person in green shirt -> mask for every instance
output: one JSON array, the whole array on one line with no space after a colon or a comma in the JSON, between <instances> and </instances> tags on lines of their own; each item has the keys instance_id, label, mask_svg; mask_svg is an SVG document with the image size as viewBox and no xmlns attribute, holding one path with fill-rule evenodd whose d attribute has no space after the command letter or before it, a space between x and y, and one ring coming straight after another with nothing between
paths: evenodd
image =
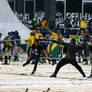
<instances>
[{"instance_id":1,"label":"person in green shirt","mask_svg":"<svg viewBox=\"0 0 92 92\"><path fill-rule=\"evenodd\" d=\"M69 33L70 29L69 29L71 26L70 21L66 15L66 20L64 22L64 29L66 37L67 38L69 38Z\"/></svg>"}]
</instances>

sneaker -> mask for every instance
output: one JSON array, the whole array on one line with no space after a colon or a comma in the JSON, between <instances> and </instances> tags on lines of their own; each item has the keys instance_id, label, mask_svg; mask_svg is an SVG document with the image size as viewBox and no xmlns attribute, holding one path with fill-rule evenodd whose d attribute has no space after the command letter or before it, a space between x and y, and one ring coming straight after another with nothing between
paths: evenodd
<instances>
[{"instance_id":1,"label":"sneaker","mask_svg":"<svg viewBox=\"0 0 92 92\"><path fill-rule=\"evenodd\" d=\"M54 65L54 63L51 64Z\"/></svg>"},{"instance_id":2,"label":"sneaker","mask_svg":"<svg viewBox=\"0 0 92 92\"><path fill-rule=\"evenodd\" d=\"M78 59L78 63L81 63L81 59L79 57Z\"/></svg>"},{"instance_id":3,"label":"sneaker","mask_svg":"<svg viewBox=\"0 0 92 92\"><path fill-rule=\"evenodd\" d=\"M30 74L34 74L36 72L33 72Z\"/></svg>"},{"instance_id":4,"label":"sneaker","mask_svg":"<svg viewBox=\"0 0 92 92\"><path fill-rule=\"evenodd\" d=\"M24 66L22 67L26 66L26 64L25 62L22 66Z\"/></svg>"},{"instance_id":5,"label":"sneaker","mask_svg":"<svg viewBox=\"0 0 92 92\"><path fill-rule=\"evenodd\" d=\"M92 64L92 61L90 61L90 64Z\"/></svg>"},{"instance_id":6,"label":"sneaker","mask_svg":"<svg viewBox=\"0 0 92 92\"><path fill-rule=\"evenodd\" d=\"M86 78L92 78L92 75L91 75Z\"/></svg>"},{"instance_id":7,"label":"sneaker","mask_svg":"<svg viewBox=\"0 0 92 92\"><path fill-rule=\"evenodd\" d=\"M83 77L86 77L86 75L83 75Z\"/></svg>"},{"instance_id":8,"label":"sneaker","mask_svg":"<svg viewBox=\"0 0 92 92\"><path fill-rule=\"evenodd\" d=\"M53 74L49 77L55 77L56 79L56 75L54 74Z\"/></svg>"},{"instance_id":9,"label":"sneaker","mask_svg":"<svg viewBox=\"0 0 92 92\"><path fill-rule=\"evenodd\" d=\"M31 64L35 64L33 61Z\"/></svg>"},{"instance_id":10,"label":"sneaker","mask_svg":"<svg viewBox=\"0 0 92 92\"><path fill-rule=\"evenodd\" d=\"M81 63L81 60L78 60L78 63Z\"/></svg>"},{"instance_id":11,"label":"sneaker","mask_svg":"<svg viewBox=\"0 0 92 92\"><path fill-rule=\"evenodd\" d=\"M83 65L88 65L88 62L84 62Z\"/></svg>"}]
</instances>

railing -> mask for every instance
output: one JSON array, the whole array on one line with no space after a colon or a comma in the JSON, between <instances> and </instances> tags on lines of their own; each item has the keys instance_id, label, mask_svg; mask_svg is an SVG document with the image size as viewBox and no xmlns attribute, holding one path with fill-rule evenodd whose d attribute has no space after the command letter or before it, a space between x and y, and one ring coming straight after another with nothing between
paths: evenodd
<instances>
[{"instance_id":1,"label":"railing","mask_svg":"<svg viewBox=\"0 0 92 92\"><path fill-rule=\"evenodd\" d=\"M6 55L9 62L22 61L20 62L26 61L28 57L27 54L26 49L27 43L22 44L18 44L17 41L19 40L15 41L17 40L3 40L1 44L0 45L1 49L0 47L0 58L2 58L2 60L0 60L0 61L4 62L5 61L5 57ZM57 61L61 59L62 59L63 55L64 57L63 50L63 46L59 44L53 43L50 41L40 41L40 45L41 44L43 43L45 47L46 52L47 50L48 56L49 56L51 61ZM40 60L43 62L47 59L46 58L42 52ZM15 44L13 46L9 46L5 45L5 42L11 42L9 43L13 42ZM17 57L16 61L15 59L14 61L15 57ZM89 56L92 55L91 52ZM67 42L67 39L64 41ZM92 56L91 57L92 59Z\"/></svg>"},{"instance_id":2,"label":"railing","mask_svg":"<svg viewBox=\"0 0 92 92\"><path fill-rule=\"evenodd\" d=\"M4 40L3 39L2 44L0 44L1 45L3 45L1 47L2 51L0 55L1 55L4 61L6 55L8 58L10 55L11 59L8 61L13 61L14 60L14 56L18 56L18 60L16 61L26 61L28 56L27 55L26 49L27 43L21 44L19 44L15 41L17 40ZM52 57L49 59L53 60L57 60L60 59L62 48L61 50L60 45L58 45L54 43L53 43L50 41L40 41L40 44L44 43L43 44L45 45L45 49L50 57ZM44 60L46 59L44 55L43 54L42 52L41 56L41 60L45 59Z\"/></svg>"}]
</instances>

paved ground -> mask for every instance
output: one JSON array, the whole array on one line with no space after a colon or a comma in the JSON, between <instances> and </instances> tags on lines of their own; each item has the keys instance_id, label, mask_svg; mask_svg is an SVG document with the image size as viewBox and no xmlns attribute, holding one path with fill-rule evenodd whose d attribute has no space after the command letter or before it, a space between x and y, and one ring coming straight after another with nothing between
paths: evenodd
<instances>
[{"instance_id":1,"label":"paved ground","mask_svg":"<svg viewBox=\"0 0 92 92\"><path fill-rule=\"evenodd\" d=\"M22 63L12 63L9 65L4 65L0 64L0 92L92 92L92 78L83 78L79 72L71 65L69 64L63 67L59 72L57 76L57 78L51 78L49 77L53 72L56 66L55 64L54 66L47 64L39 64L38 67L36 74L32 75L30 74L33 68L33 65L29 65L25 67L22 67ZM90 75L90 65L84 65L80 64L88 77L89 73ZM50 88L49 91L45 91L48 90L49 87ZM28 88L28 91L25 89Z\"/></svg>"}]
</instances>

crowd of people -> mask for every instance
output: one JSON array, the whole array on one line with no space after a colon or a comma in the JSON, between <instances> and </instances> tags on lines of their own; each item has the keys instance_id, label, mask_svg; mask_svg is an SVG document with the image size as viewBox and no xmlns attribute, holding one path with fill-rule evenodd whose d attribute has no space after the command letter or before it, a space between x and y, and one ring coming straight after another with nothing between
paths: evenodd
<instances>
[{"instance_id":1,"label":"crowd of people","mask_svg":"<svg viewBox=\"0 0 92 92\"><path fill-rule=\"evenodd\" d=\"M26 48L26 52L28 57L26 61L27 62L23 64L23 67L30 63L30 61L32 61L31 63L34 64L34 68L32 72L33 75L36 71L38 62L40 59L42 51L44 53L46 57L45 59L47 59L50 64L52 60L52 66L53 65L57 63L56 61L58 61L58 63L56 67L55 72L50 76L55 78L60 68L66 64L69 63L76 67L83 76L83 77L87 77L86 76L82 69L79 65L78 63L81 62L84 64L88 64L89 59L91 64L92 62L92 40L91 38L86 30L86 22L83 20L80 21L80 31L77 32L76 35L72 36L69 33L69 26L71 25L67 23L69 22L68 18L66 18L65 23L65 27L64 34L61 33L63 32L58 31L55 26L53 26L52 22L44 18L43 19L39 24L38 26L36 19L37 18L33 18L33 23L32 21L33 28L32 26L32 31L25 41L26 41L27 44L25 48ZM2 59L2 50L5 54L5 49L8 48L8 52L11 48L11 55L15 46L15 43L18 47L19 46L21 39L17 31L14 32L9 32L7 36L2 40L1 41L2 33L0 33L0 59ZM58 54L57 55L57 59L53 59L54 58L53 56L51 60L51 55L50 50L52 51L55 50L56 53L58 51L54 49L59 45L59 49L60 53ZM66 43L65 40L67 39L71 39L70 42ZM18 56L17 54L13 57L15 57L15 60L17 60ZM1 46L2 42L4 44L4 48L2 49ZM76 55L79 58L77 59L76 60ZM11 57L12 56L9 56L9 60ZM65 55L65 58L62 57ZM53 49L50 47L54 47ZM49 46L50 49L48 49ZM55 52L54 54L56 54ZM89 58L90 56L90 60ZM51 26L53 27L50 27ZM58 59L59 58L61 59Z\"/></svg>"},{"instance_id":2,"label":"crowd of people","mask_svg":"<svg viewBox=\"0 0 92 92\"><path fill-rule=\"evenodd\" d=\"M83 20L80 21L80 32L79 30L75 36L71 36L68 32L68 36L65 35L67 34L62 34L55 29L57 28L50 29L50 25L49 21L45 20L47 19L43 19L43 21L42 21L40 26L37 26L37 24L32 25L34 26L32 32L28 38L27 37L26 42L29 42L27 43L31 45L28 45L27 54L28 52L28 58L26 62L22 65L25 66L30 63L30 62L33 58L34 56L35 60L35 61L31 63L34 64L34 68L32 72L33 75L36 71L37 65L40 57L41 51L44 51L45 49L45 56L47 57L48 61L52 60L49 58L51 58L49 54L46 50L49 44L54 44L55 42L58 46L60 44L60 48L63 48L59 50L62 50L61 53L62 54L60 58L62 59L60 60L61 59L57 59L59 63L58 62L55 72L50 76L52 77L56 77L57 74L60 68L64 65L68 63L70 63L78 69L79 71L83 76L84 77L86 76L82 69L79 65L78 63L81 62L83 62L84 65L88 64L89 58L90 55L90 64L92 60L91 52L92 54L92 40L87 31L86 30L86 22ZM70 43L66 43L64 42L66 38L71 39ZM69 31L69 28L66 28L65 31L66 32ZM65 58L62 58L63 55L65 55ZM41 43L41 41L46 41L43 43ZM53 63L51 64L53 64L57 63L53 61ZM76 55L78 58L79 59L76 59ZM35 18L35 22L36 24L36 20ZM48 43L48 41L50 42L52 43ZM40 44L39 42L40 40ZM40 52L39 50L40 48ZM66 24L67 26L67 23ZM59 41L59 44L58 43ZM77 55L76 54L77 52Z\"/></svg>"},{"instance_id":3,"label":"crowd of people","mask_svg":"<svg viewBox=\"0 0 92 92\"><path fill-rule=\"evenodd\" d=\"M1 40L2 36L2 33L0 33L0 60L3 60L3 55L4 56L6 56L4 58L9 58L7 59L11 60L11 55L15 56L14 57L15 62L17 58L15 58L19 56L17 55L16 50L14 53L15 45L18 46L19 46L20 43L21 45L21 37L19 35L18 31L14 31L16 32L8 32L8 35L6 36L2 39ZM15 54L16 52L16 56Z\"/></svg>"}]
</instances>

